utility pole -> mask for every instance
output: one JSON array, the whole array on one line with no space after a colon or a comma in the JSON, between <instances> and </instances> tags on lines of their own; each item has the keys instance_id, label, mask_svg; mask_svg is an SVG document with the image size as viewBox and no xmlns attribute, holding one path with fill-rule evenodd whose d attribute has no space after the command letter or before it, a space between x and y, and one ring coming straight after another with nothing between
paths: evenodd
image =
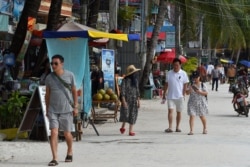
<instances>
[{"instance_id":1,"label":"utility pole","mask_svg":"<svg viewBox=\"0 0 250 167\"><path fill-rule=\"evenodd\" d=\"M201 63L201 59L203 51L202 52L203 46L202 48L203 42L202 44L203 32L203 20L204 16L202 15L201 14L199 29L200 29L199 34L199 46L200 50L199 59L199 65Z\"/></svg>"},{"instance_id":2,"label":"utility pole","mask_svg":"<svg viewBox=\"0 0 250 167\"><path fill-rule=\"evenodd\" d=\"M148 1L146 0L142 0L141 3L141 28L140 32L141 30L141 35L140 50L141 61L142 65L141 63L142 68L143 68L146 61L146 43L145 30L146 26L145 19L147 16L146 10L148 5Z\"/></svg>"},{"instance_id":3,"label":"utility pole","mask_svg":"<svg viewBox=\"0 0 250 167\"><path fill-rule=\"evenodd\" d=\"M181 45L180 30L181 29L180 26L180 7L176 2L175 7L175 49L176 55L174 56L178 57L179 57L179 56L181 53Z\"/></svg>"}]
</instances>

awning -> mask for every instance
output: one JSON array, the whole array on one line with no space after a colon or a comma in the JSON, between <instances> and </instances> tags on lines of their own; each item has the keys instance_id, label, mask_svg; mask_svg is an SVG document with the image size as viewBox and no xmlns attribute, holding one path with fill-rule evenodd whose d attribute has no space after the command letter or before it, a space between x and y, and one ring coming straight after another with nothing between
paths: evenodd
<instances>
[{"instance_id":1,"label":"awning","mask_svg":"<svg viewBox=\"0 0 250 167\"><path fill-rule=\"evenodd\" d=\"M160 32L158 36L158 40L165 40L166 38L166 33L164 32ZM152 32L147 32L147 38L151 38L152 36Z\"/></svg>"},{"instance_id":2,"label":"awning","mask_svg":"<svg viewBox=\"0 0 250 167\"><path fill-rule=\"evenodd\" d=\"M220 62L225 63L229 63L230 64L234 63L232 60L220 59Z\"/></svg>"},{"instance_id":3,"label":"awning","mask_svg":"<svg viewBox=\"0 0 250 167\"><path fill-rule=\"evenodd\" d=\"M100 38L107 38L106 40L106 42L108 38L113 39L127 41L133 41L140 40L140 35L138 34L126 34L122 33L116 34L118 33L113 33L103 32L90 27L73 22L70 22L65 24L57 31L44 31L42 36L45 38L60 38L75 37L90 38L98 42L99 39L100 41Z\"/></svg>"}]
</instances>

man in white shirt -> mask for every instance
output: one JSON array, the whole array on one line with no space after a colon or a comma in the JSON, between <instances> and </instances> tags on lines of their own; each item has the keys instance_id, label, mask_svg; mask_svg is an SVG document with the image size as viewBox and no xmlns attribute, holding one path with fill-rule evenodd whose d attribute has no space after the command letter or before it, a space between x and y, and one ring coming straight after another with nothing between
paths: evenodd
<instances>
[{"instance_id":1,"label":"man in white shirt","mask_svg":"<svg viewBox=\"0 0 250 167\"><path fill-rule=\"evenodd\" d=\"M181 113L183 109L185 93L186 93L187 85L189 81L188 77L186 73L186 72L181 69L181 63L180 59L176 58L175 58L172 63L173 69L169 71L167 75L166 76L166 82L164 87L163 98L164 100L167 99L168 107L168 117L169 127L164 132L169 133L173 132L172 126L173 118L173 112L174 108L175 108L177 112L176 121L176 132L181 132L181 130L179 127L181 119ZM167 92L167 97L166 95Z\"/></svg>"},{"instance_id":2,"label":"man in white shirt","mask_svg":"<svg viewBox=\"0 0 250 167\"><path fill-rule=\"evenodd\" d=\"M208 66L207 67L207 71L208 81L211 85L211 78L212 80L211 75L213 68L214 70L214 65L210 62Z\"/></svg>"}]
</instances>

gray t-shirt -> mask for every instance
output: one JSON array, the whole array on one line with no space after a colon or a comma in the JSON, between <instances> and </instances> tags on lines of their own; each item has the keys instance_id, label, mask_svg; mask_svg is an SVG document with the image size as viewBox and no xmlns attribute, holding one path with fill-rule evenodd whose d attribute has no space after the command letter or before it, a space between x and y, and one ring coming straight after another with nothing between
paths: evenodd
<instances>
[{"instance_id":1,"label":"gray t-shirt","mask_svg":"<svg viewBox=\"0 0 250 167\"><path fill-rule=\"evenodd\" d=\"M216 68L217 69L213 69L211 74L212 76L212 78L219 78L220 70Z\"/></svg>"},{"instance_id":2,"label":"gray t-shirt","mask_svg":"<svg viewBox=\"0 0 250 167\"><path fill-rule=\"evenodd\" d=\"M50 90L49 104L48 111L48 112L59 113L68 113L73 111L73 109L68 100L63 90L61 90L61 86L57 84L62 83L56 77L54 78L58 80L58 82L53 79L52 77L53 73L50 73L46 78L45 82L46 88L47 86ZM62 79L67 83L71 85L71 86L75 86L75 78L73 73L69 71L65 70L64 69L64 73L59 77ZM62 86L67 92L73 103L73 101L72 92L67 89L63 84Z\"/></svg>"}]
</instances>

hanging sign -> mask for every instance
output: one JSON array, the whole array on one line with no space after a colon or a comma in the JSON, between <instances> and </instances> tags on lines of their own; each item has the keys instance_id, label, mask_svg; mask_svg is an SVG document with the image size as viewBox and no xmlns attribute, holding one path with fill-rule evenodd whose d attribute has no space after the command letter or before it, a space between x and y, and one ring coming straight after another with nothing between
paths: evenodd
<instances>
[{"instance_id":1,"label":"hanging sign","mask_svg":"<svg viewBox=\"0 0 250 167\"><path fill-rule=\"evenodd\" d=\"M114 73L115 63L115 59L114 50L106 49L102 49L102 70L104 74L104 89L110 88L114 90L115 86Z\"/></svg>"}]
</instances>

